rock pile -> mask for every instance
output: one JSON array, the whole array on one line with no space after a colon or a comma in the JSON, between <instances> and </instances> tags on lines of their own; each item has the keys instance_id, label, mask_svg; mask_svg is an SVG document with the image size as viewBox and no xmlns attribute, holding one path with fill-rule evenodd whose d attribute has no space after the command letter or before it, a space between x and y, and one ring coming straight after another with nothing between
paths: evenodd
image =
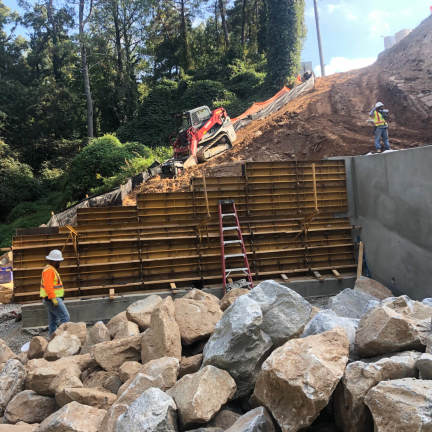
<instances>
[{"instance_id":1,"label":"rock pile","mask_svg":"<svg viewBox=\"0 0 432 432\"><path fill-rule=\"evenodd\" d=\"M332 417L341 430L352 432L383 432L425 430L432 428L432 379L431 327L432 305L414 301L405 296L394 298L385 287L367 278L361 278L353 289L345 290L330 301L329 308L317 311L308 301L292 290L273 281L264 281L251 291L235 288L221 300L200 290L192 290L182 298L151 296L132 305L125 311L112 318L106 326L101 321L89 328L83 323L68 323L61 326L50 342L39 336L32 339L27 356L17 357L0 339L0 431L22 432L184 432L250 432L299 431L314 425L323 412Z\"/></svg>"}]
</instances>

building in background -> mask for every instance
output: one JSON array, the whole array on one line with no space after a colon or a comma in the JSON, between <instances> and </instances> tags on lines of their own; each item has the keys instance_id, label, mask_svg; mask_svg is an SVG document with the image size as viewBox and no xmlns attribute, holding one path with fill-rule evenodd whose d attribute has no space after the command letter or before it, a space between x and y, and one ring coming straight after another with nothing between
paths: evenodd
<instances>
[{"instance_id":1,"label":"building in background","mask_svg":"<svg viewBox=\"0 0 432 432\"><path fill-rule=\"evenodd\" d=\"M388 36L384 37L384 46L385 50L389 49L399 42L409 34L413 30L409 29L403 29L391 36Z\"/></svg>"}]
</instances>

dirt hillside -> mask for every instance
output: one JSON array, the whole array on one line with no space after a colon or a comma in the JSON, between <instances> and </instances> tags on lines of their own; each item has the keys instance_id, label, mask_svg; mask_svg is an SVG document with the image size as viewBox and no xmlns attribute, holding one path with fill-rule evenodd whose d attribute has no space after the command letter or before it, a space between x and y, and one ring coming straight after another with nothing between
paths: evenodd
<instances>
[{"instance_id":1,"label":"dirt hillside","mask_svg":"<svg viewBox=\"0 0 432 432\"><path fill-rule=\"evenodd\" d=\"M402 149L432 144L432 17L428 17L409 35L393 48L381 54L376 63L368 68L318 79L314 90L292 101L281 110L264 120L254 122L238 132L238 138L232 150L206 163L188 170L180 177L175 179L153 179L141 187L140 192L162 192L187 188L191 177L207 174L230 175L240 171L238 167L241 161L294 160L317 160L331 156L365 154L373 150L373 129L367 122L369 111L378 100L382 101L391 112L390 141L393 149ZM133 204L136 192L126 200L125 204Z\"/></svg>"}]
</instances>

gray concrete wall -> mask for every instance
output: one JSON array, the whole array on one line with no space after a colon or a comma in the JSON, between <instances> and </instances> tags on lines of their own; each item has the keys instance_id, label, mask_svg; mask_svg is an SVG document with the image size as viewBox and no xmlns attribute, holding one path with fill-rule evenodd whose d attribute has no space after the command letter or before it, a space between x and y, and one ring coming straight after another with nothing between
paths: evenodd
<instances>
[{"instance_id":1,"label":"gray concrete wall","mask_svg":"<svg viewBox=\"0 0 432 432\"><path fill-rule=\"evenodd\" d=\"M368 156L355 156L347 166L347 170L352 177L352 191L347 191L353 195L350 212L352 223L362 226L362 239L365 244L367 262L373 277L388 286L396 294L404 293L415 299L421 299L425 297L432 297L432 146Z\"/></svg>"}]
</instances>

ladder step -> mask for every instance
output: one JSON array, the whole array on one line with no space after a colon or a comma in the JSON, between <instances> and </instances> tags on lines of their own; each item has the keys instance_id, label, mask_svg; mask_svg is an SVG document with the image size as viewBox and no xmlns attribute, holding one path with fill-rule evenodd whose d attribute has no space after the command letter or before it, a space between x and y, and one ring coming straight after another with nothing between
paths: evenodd
<instances>
[{"instance_id":1,"label":"ladder step","mask_svg":"<svg viewBox=\"0 0 432 432\"><path fill-rule=\"evenodd\" d=\"M220 215L223 217L227 217L231 216L234 217L237 215L234 213L228 213Z\"/></svg>"},{"instance_id":2,"label":"ladder step","mask_svg":"<svg viewBox=\"0 0 432 432\"><path fill-rule=\"evenodd\" d=\"M228 273L236 271L242 271L244 272L248 270L247 268L234 268L232 269L226 269L225 272Z\"/></svg>"},{"instance_id":3,"label":"ladder step","mask_svg":"<svg viewBox=\"0 0 432 432\"><path fill-rule=\"evenodd\" d=\"M243 257L246 255L242 253L237 253L239 254L228 254L224 256L225 259L230 258L239 257Z\"/></svg>"},{"instance_id":4,"label":"ladder step","mask_svg":"<svg viewBox=\"0 0 432 432\"><path fill-rule=\"evenodd\" d=\"M227 241L224 241L224 244L237 244L241 243L241 240L231 240Z\"/></svg>"},{"instance_id":5,"label":"ladder step","mask_svg":"<svg viewBox=\"0 0 432 432\"><path fill-rule=\"evenodd\" d=\"M224 230L222 231L233 230L237 230L240 228L237 226L233 226L231 227L225 227L221 228Z\"/></svg>"}]
</instances>

